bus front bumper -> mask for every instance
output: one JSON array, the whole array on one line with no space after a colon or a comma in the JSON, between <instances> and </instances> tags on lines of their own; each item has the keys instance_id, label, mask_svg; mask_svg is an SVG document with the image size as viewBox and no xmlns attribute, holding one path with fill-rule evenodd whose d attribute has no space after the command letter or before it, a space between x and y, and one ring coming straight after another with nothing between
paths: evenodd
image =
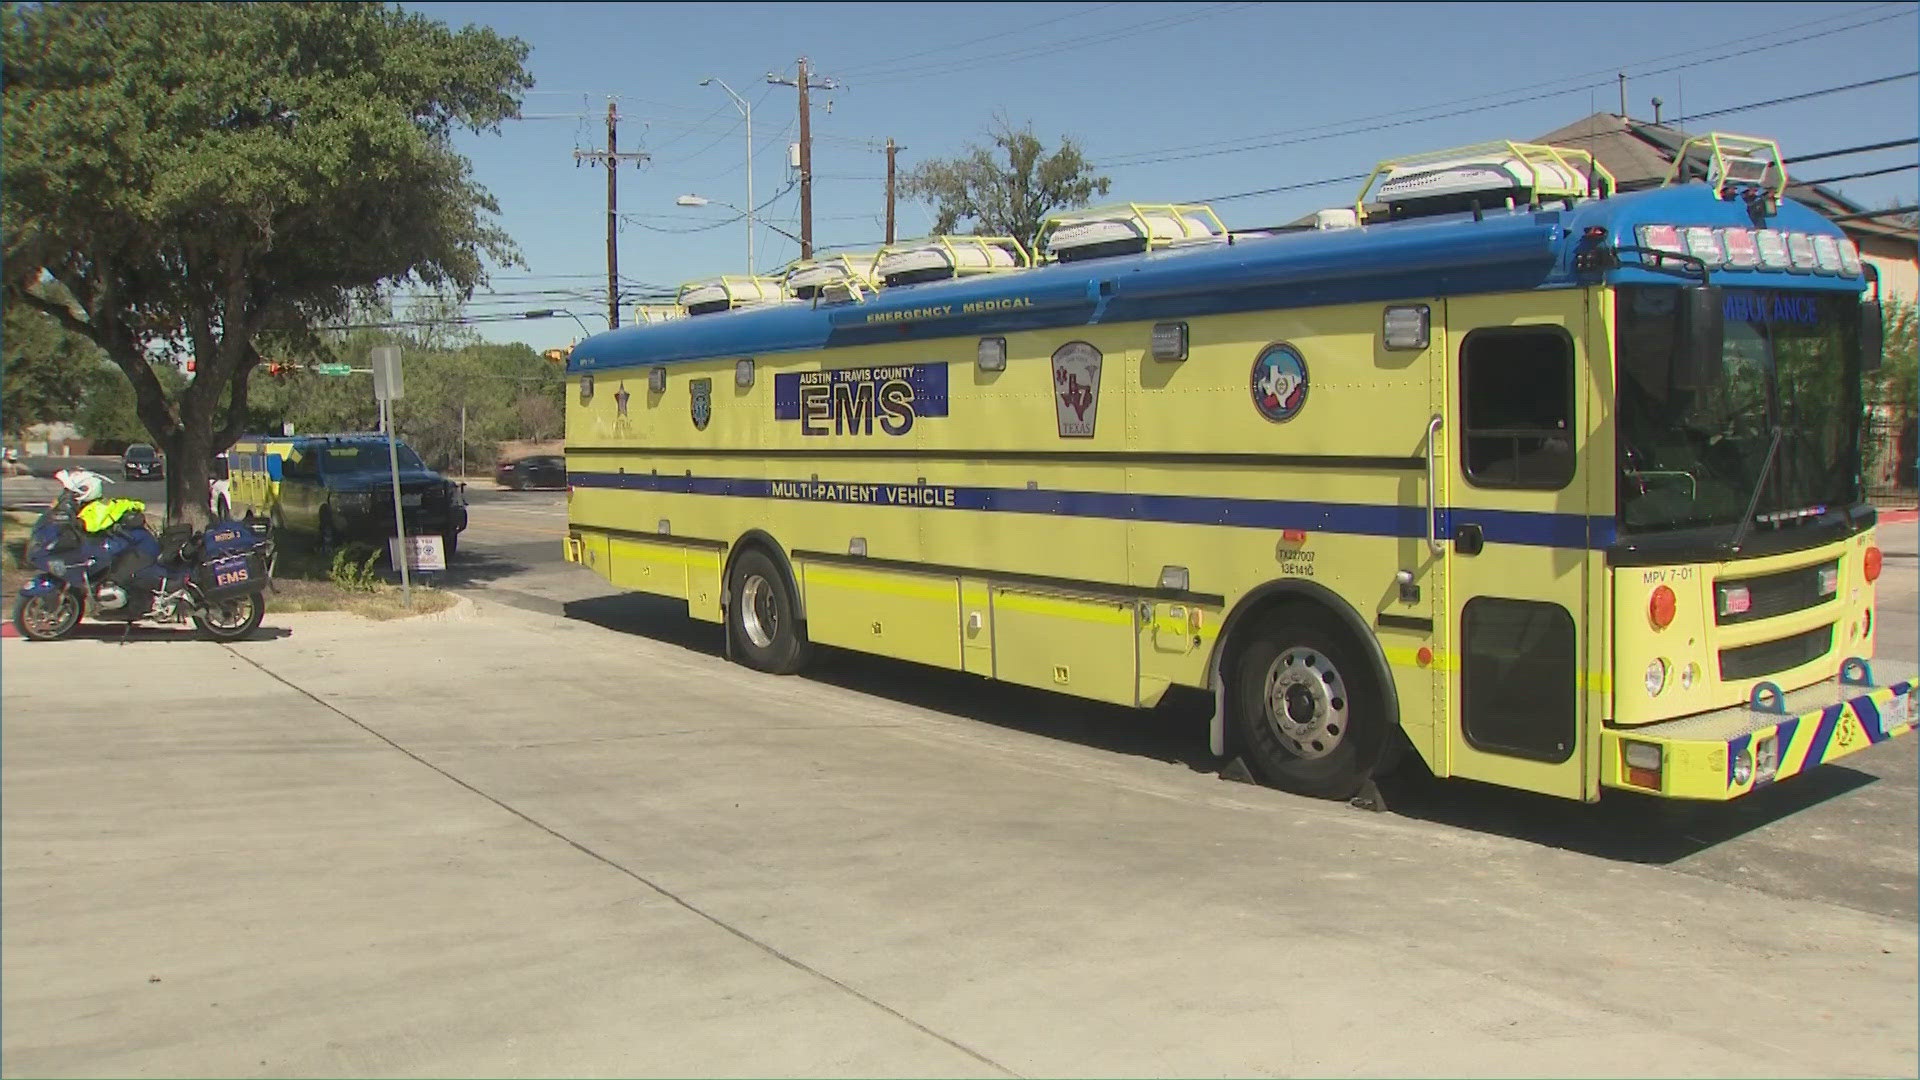
<instances>
[{"instance_id":1,"label":"bus front bumper","mask_svg":"<svg viewBox=\"0 0 1920 1080\"><path fill-rule=\"evenodd\" d=\"M1758 694L1754 703L1642 726L1603 730L1601 785L1678 799L1726 801L1913 731L1920 713L1915 671L1892 664L1872 665L1850 660L1843 674L1782 695Z\"/></svg>"}]
</instances>

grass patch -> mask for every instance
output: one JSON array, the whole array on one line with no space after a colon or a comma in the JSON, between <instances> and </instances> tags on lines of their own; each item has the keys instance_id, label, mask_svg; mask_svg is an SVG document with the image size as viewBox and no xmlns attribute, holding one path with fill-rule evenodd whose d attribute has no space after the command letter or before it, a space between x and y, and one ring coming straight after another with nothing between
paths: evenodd
<instances>
[{"instance_id":1,"label":"grass patch","mask_svg":"<svg viewBox=\"0 0 1920 1080\"><path fill-rule=\"evenodd\" d=\"M350 545L327 559L301 544L296 536L282 539L272 589L267 596L268 613L341 611L377 621L441 612L456 604L455 595L439 588L414 583L410 610L404 602L401 587L386 580L383 549L365 545ZM32 574L24 562L24 547L38 512L6 511L0 518L0 586L8 604Z\"/></svg>"},{"instance_id":2,"label":"grass patch","mask_svg":"<svg viewBox=\"0 0 1920 1080\"><path fill-rule=\"evenodd\" d=\"M360 544L345 545L329 557L302 543L299 537L282 538L274 579L275 591L269 598L269 611L342 611L378 621L442 611L452 607L458 598L445 590L413 583L411 609L406 606L401 588L387 580L384 547Z\"/></svg>"}]
</instances>

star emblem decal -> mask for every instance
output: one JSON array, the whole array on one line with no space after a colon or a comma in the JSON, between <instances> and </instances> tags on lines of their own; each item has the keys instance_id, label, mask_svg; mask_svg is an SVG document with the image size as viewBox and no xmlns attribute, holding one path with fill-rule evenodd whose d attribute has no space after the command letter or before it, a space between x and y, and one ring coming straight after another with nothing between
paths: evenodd
<instances>
[{"instance_id":1,"label":"star emblem decal","mask_svg":"<svg viewBox=\"0 0 1920 1080\"><path fill-rule=\"evenodd\" d=\"M614 397L618 417L624 418L628 416L628 405L630 398L629 392L625 390L623 382Z\"/></svg>"}]
</instances>

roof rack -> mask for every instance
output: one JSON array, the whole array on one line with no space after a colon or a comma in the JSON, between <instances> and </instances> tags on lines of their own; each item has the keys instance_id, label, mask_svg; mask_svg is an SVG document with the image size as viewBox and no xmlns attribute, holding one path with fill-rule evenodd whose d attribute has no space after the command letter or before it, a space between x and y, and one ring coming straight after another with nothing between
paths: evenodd
<instances>
[{"instance_id":1,"label":"roof rack","mask_svg":"<svg viewBox=\"0 0 1920 1080\"><path fill-rule=\"evenodd\" d=\"M779 303L787 298L779 278L722 274L718 277L684 283L680 289L675 302L692 317L740 308Z\"/></svg>"},{"instance_id":2,"label":"roof rack","mask_svg":"<svg viewBox=\"0 0 1920 1080\"><path fill-rule=\"evenodd\" d=\"M873 273L885 286L891 287L929 281L1032 268L1033 260L1025 247L1013 237L957 235L938 235L883 247L876 258Z\"/></svg>"},{"instance_id":3,"label":"roof rack","mask_svg":"<svg viewBox=\"0 0 1920 1080\"><path fill-rule=\"evenodd\" d=\"M677 303L671 304L638 304L634 310L634 320L636 325L647 325L660 323L686 317L688 313L684 307Z\"/></svg>"},{"instance_id":4,"label":"roof rack","mask_svg":"<svg viewBox=\"0 0 1920 1080\"><path fill-rule=\"evenodd\" d=\"M1146 204L1129 202L1053 214L1044 219L1034 244L1044 261L1064 262L1144 252L1158 249L1228 242L1228 230L1207 204Z\"/></svg>"},{"instance_id":5,"label":"roof rack","mask_svg":"<svg viewBox=\"0 0 1920 1080\"><path fill-rule=\"evenodd\" d=\"M1532 203L1556 198L1607 197L1616 190L1615 178L1589 151L1501 140L1381 161L1368 176L1353 206L1356 217L1363 222L1368 218L1367 201L1369 194L1388 204L1428 199L1457 198L1476 193L1524 194ZM1373 185L1384 178L1377 194Z\"/></svg>"},{"instance_id":6,"label":"roof rack","mask_svg":"<svg viewBox=\"0 0 1920 1080\"><path fill-rule=\"evenodd\" d=\"M790 296L811 301L816 307L820 302L836 303L852 301L862 303L878 292L879 282L875 274L878 252L850 252L813 259L798 260L789 266L783 274L783 285Z\"/></svg>"},{"instance_id":7,"label":"roof rack","mask_svg":"<svg viewBox=\"0 0 1920 1080\"><path fill-rule=\"evenodd\" d=\"M1788 184L1788 177L1777 145L1773 140L1721 132L1714 132L1688 139L1675 154L1673 166L1661 186L1668 186L1698 178L1707 180L1712 186L1716 197L1724 197L1730 185L1750 185L1764 189L1775 199L1781 198ZM1770 185L1765 182L1770 171L1775 181Z\"/></svg>"}]
</instances>

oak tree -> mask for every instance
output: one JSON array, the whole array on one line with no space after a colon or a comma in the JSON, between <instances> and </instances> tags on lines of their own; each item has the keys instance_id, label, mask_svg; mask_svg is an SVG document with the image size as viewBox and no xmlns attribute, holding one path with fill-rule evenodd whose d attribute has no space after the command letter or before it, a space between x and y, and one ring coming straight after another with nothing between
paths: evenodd
<instances>
[{"instance_id":1,"label":"oak tree","mask_svg":"<svg viewBox=\"0 0 1920 1080\"><path fill-rule=\"evenodd\" d=\"M250 377L272 344L312 345L318 328L379 287L420 285L464 297L485 280L486 260L511 264L518 255L494 220L499 208L452 143L456 131L496 132L530 85L526 44L483 28L459 29L382 3L85 3L10 5L0 11L0 86L4 99L4 188L0 190L6 298L42 312L95 343L130 382L140 421L169 459L167 499L175 515L204 521L209 460L243 432ZM192 377L173 393L156 372L191 359Z\"/></svg>"}]
</instances>

